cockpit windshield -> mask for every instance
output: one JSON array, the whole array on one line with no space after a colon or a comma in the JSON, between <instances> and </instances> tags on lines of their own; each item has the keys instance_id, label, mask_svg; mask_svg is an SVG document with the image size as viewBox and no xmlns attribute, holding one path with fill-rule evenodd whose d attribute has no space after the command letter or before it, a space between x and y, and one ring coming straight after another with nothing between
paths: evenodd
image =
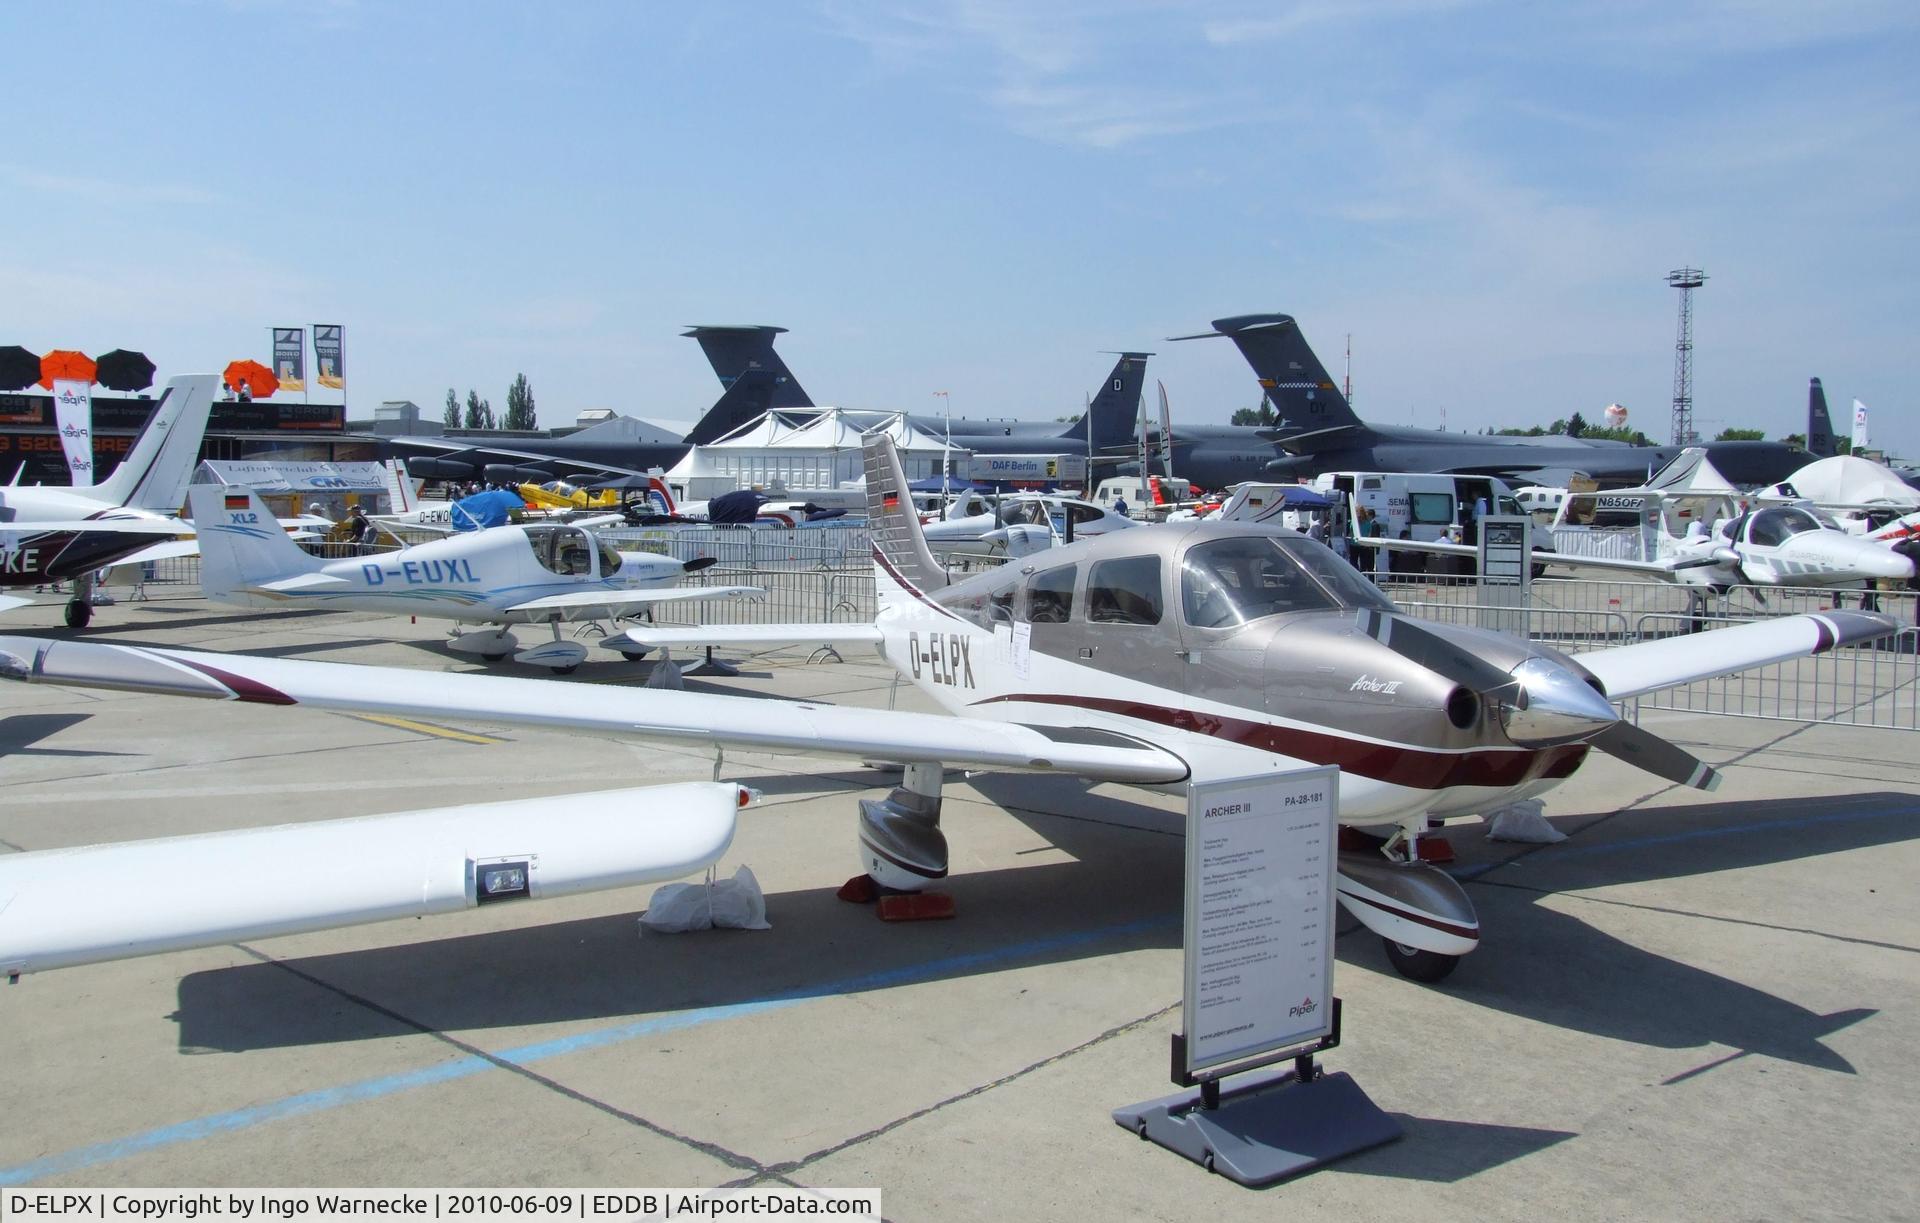
<instances>
[{"instance_id":1,"label":"cockpit windshield","mask_svg":"<svg viewBox=\"0 0 1920 1223\"><path fill-rule=\"evenodd\" d=\"M1004 502L999 509L997 519L999 525L1045 525L1048 521L1048 511L1045 503L1037 499L1028 498Z\"/></svg>"},{"instance_id":2,"label":"cockpit windshield","mask_svg":"<svg viewBox=\"0 0 1920 1223\"><path fill-rule=\"evenodd\" d=\"M553 572L564 575L591 575L594 540L582 529L575 527L543 525L525 528L525 535L541 565Z\"/></svg>"},{"instance_id":3,"label":"cockpit windshield","mask_svg":"<svg viewBox=\"0 0 1920 1223\"><path fill-rule=\"evenodd\" d=\"M1777 546L1793 535L1823 529L1823 523L1812 512L1798 507L1774 507L1759 511L1752 516L1747 535L1748 540L1756 545Z\"/></svg>"},{"instance_id":4,"label":"cockpit windshield","mask_svg":"<svg viewBox=\"0 0 1920 1223\"><path fill-rule=\"evenodd\" d=\"M1392 610L1392 604L1376 588L1328 549L1305 539L1263 535L1231 537L1198 544L1187 550L1181 569L1181 600L1187 624L1201 628L1230 628L1267 616L1362 607Z\"/></svg>"}]
</instances>

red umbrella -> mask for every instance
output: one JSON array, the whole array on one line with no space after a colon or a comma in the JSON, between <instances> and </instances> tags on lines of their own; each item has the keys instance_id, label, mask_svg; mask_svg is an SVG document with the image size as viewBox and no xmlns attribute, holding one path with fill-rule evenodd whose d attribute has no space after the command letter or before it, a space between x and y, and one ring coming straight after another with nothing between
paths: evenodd
<instances>
[{"instance_id":1,"label":"red umbrella","mask_svg":"<svg viewBox=\"0 0 1920 1223\"><path fill-rule=\"evenodd\" d=\"M95 382L96 366L94 361L81 352L70 350L53 350L42 357L38 385L50 391L53 379L64 379L91 383Z\"/></svg>"},{"instance_id":2,"label":"red umbrella","mask_svg":"<svg viewBox=\"0 0 1920 1223\"><path fill-rule=\"evenodd\" d=\"M279 381L269 368L256 361L248 359L231 362L226 368L223 376L227 385L237 390L242 386L246 386L251 396L256 399L268 397L280 388Z\"/></svg>"}]
</instances>

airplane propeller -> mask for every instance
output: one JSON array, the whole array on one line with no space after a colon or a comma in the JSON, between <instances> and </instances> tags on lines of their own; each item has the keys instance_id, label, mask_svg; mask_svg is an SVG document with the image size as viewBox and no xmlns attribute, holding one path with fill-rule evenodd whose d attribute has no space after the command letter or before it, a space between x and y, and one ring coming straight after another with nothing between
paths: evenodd
<instances>
[{"instance_id":1,"label":"airplane propeller","mask_svg":"<svg viewBox=\"0 0 1920 1223\"><path fill-rule=\"evenodd\" d=\"M1710 791L1719 785L1719 773L1689 753L1621 717L1608 700L1579 676L1545 657L1530 657L1508 672L1442 635L1402 615L1361 608L1356 621L1360 631L1410 661L1477 693L1489 712L1497 716L1511 741L1533 747L1583 742L1636 767L1674 783Z\"/></svg>"}]
</instances>

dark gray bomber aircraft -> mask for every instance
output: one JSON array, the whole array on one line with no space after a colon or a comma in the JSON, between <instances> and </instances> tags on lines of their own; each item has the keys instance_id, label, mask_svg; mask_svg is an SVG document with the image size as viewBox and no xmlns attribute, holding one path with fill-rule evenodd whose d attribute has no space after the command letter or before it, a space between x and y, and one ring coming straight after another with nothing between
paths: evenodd
<instances>
[{"instance_id":1,"label":"dark gray bomber aircraft","mask_svg":"<svg viewBox=\"0 0 1920 1223\"><path fill-rule=\"evenodd\" d=\"M1637 447L1614 442L1564 437L1493 436L1371 425L1357 417L1289 314L1250 314L1213 320L1213 331L1172 339L1230 338L1240 350L1281 419L1273 426L1187 426L1174 429L1174 472L1204 487L1218 488L1249 479L1291 480L1330 471L1433 472L1496 476L1517 484L1565 486L1576 473L1610 486L1639 484L1681 451L1671 446ZM1710 460L1733 483L1748 487L1777 482L1813 459L1807 450L1781 442L1708 442Z\"/></svg>"}]
</instances>

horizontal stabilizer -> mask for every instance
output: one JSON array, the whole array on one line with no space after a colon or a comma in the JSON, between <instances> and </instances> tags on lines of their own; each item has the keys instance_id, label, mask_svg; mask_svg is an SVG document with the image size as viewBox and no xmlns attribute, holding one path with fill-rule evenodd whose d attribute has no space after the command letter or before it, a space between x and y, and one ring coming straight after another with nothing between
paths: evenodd
<instances>
[{"instance_id":1,"label":"horizontal stabilizer","mask_svg":"<svg viewBox=\"0 0 1920 1223\"><path fill-rule=\"evenodd\" d=\"M709 598L763 597L767 592L762 588L746 586L676 587L647 590L612 591L604 590L581 591L543 597L508 607L507 612L565 611L580 613L604 608L606 615L618 616L662 604Z\"/></svg>"},{"instance_id":2,"label":"horizontal stabilizer","mask_svg":"<svg viewBox=\"0 0 1920 1223\"><path fill-rule=\"evenodd\" d=\"M304 574L255 585L252 589L267 593L278 593L301 592L351 586L350 582L343 578L317 572Z\"/></svg>"},{"instance_id":3,"label":"horizontal stabilizer","mask_svg":"<svg viewBox=\"0 0 1920 1223\"><path fill-rule=\"evenodd\" d=\"M0 972L21 973L474 907L497 902L547 898L684 877L715 863L730 845L744 792L736 785L704 782L634 788L574 796L560 804L520 800L0 856Z\"/></svg>"},{"instance_id":4,"label":"horizontal stabilizer","mask_svg":"<svg viewBox=\"0 0 1920 1223\"><path fill-rule=\"evenodd\" d=\"M1822 653L1839 645L1852 645L1896 633L1899 626L1890 616L1856 611L1834 611L1825 613L1789 616L1695 634L1688 634L1579 654L1576 659L1601 681L1609 698L1615 701L1759 666Z\"/></svg>"}]
</instances>

